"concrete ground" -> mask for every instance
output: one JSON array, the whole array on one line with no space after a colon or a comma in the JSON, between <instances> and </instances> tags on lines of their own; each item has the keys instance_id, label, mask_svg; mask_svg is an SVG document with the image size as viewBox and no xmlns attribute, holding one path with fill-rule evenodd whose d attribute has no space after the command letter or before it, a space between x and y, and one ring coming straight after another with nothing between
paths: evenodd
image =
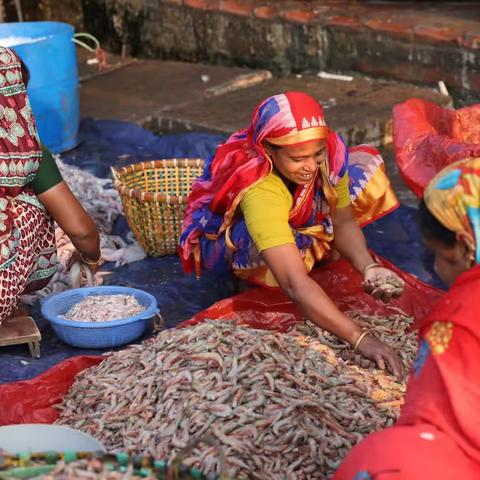
<instances>
[{"instance_id":1,"label":"concrete ground","mask_svg":"<svg viewBox=\"0 0 480 480\"><path fill-rule=\"evenodd\" d=\"M287 90L302 90L316 97L323 104L328 123L337 131L342 133L348 144L370 143L384 150L388 171L395 189L403 203L414 204L415 199L399 177L391 148L392 138L392 106L413 97L420 98L445 106L451 105L451 99L430 88L366 78L358 76L349 81L322 79L315 76L293 75L275 78L269 71L171 61L122 59L116 56L109 56L109 66L104 72L98 72L96 67L88 66L84 52L79 52L81 116L99 119L115 119L134 122L159 134L195 131L228 134L247 126L253 108L265 97Z\"/></svg>"}]
</instances>

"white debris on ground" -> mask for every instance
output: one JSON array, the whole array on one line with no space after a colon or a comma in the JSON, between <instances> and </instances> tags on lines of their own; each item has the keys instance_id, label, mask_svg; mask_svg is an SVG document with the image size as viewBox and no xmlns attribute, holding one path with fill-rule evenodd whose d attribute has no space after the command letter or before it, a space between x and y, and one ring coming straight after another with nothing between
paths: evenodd
<instances>
[{"instance_id":1,"label":"white debris on ground","mask_svg":"<svg viewBox=\"0 0 480 480\"><path fill-rule=\"evenodd\" d=\"M91 216L100 231L102 257L103 261L115 262L115 267L145 259L147 254L134 238L130 231L126 240L119 236L110 234L115 221L123 212L118 192L113 187L110 179L101 179L86 171L62 162L59 156L55 156L56 162L62 174L63 178L79 201ZM32 305L41 297L73 288L67 265L75 249L70 239L57 224L55 229L58 260L57 271L48 285L42 290L33 294L23 295L21 299L22 303ZM98 285L102 283L101 275L97 273L94 277L94 284Z\"/></svg>"}]
</instances>

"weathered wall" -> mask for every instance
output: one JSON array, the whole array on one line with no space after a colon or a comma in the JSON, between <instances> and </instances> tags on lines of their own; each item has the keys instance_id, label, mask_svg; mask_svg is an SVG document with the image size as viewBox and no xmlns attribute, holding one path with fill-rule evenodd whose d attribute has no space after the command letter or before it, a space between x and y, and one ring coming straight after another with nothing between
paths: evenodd
<instances>
[{"instance_id":1,"label":"weathered wall","mask_svg":"<svg viewBox=\"0 0 480 480\"><path fill-rule=\"evenodd\" d=\"M137 56L149 56L148 52L142 49L144 38L149 36L150 29L154 28L156 22L155 7L156 2L147 0L81 0L83 10L85 29L96 36L101 42L103 47L114 52L119 52L123 50L125 54Z\"/></svg>"},{"instance_id":2,"label":"weathered wall","mask_svg":"<svg viewBox=\"0 0 480 480\"><path fill-rule=\"evenodd\" d=\"M343 71L358 71L371 75L408 81L429 83L444 80L450 87L480 91L480 24L452 17L452 27L436 26L435 11L430 9L425 14L405 13L403 7L398 7L400 19L391 16L393 9L382 11L380 7L369 12L352 1L347 8L338 4L318 6L319 2L300 2L302 10L288 2L278 1L266 6L264 1L166 0L83 0L85 24L87 29L102 37L109 45L119 49L122 44L134 55L268 68L276 72L296 72L329 69ZM448 12L441 11L443 22ZM285 4L289 7L283 10L279 7ZM472 32L460 30L471 27Z\"/></svg>"},{"instance_id":3,"label":"weathered wall","mask_svg":"<svg viewBox=\"0 0 480 480\"><path fill-rule=\"evenodd\" d=\"M375 5L364 2L269 0L44 0L39 2L24 0L25 10L33 12L30 17L65 20L97 36L106 48L134 56L204 62L264 68L280 73L328 70L361 72L372 76L391 78L416 83L434 83L442 79L451 88L480 93L480 8L469 6L471 2L437 2L432 6L400 2L396 5Z\"/></svg>"},{"instance_id":4,"label":"weathered wall","mask_svg":"<svg viewBox=\"0 0 480 480\"><path fill-rule=\"evenodd\" d=\"M83 21L83 12L81 0L21 0L21 6L25 21L32 21L47 20L62 21L74 25L77 31L82 31L84 26ZM7 13L7 21L18 21L17 12L13 1L4 1Z\"/></svg>"}]
</instances>

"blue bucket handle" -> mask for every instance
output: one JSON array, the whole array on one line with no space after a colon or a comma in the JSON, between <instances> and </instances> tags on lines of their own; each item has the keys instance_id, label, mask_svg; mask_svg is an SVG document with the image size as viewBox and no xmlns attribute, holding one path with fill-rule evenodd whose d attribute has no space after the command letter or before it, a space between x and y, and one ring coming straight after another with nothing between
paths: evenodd
<instances>
[{"instance_id":1,"label":"blue bucket handle","mask_svg":"<svg viewBox=\"0 0 480 480\"><path fill-rule=\"evenodd\" d=\"M73 35L72 41L76 44L95 54L95 58L91 59L86 63L97 63L100 70L107 66L107 59L105 51L101 48L99 40L91 34L85 32L81 32ZM85 38L90 40L94 43L95 47L90 46L78 38Z\"/></svg>"},{"instance_id":2,"label":"blue bucket handle","mask_svg":"<svg viewBox=\"0 0 480 480\"><path fill-rule=\"evenodd\" d=\"M100 43L98 39L92 35L88 33L84 32L80 32L73 35L72 41L78 45L93 53L96 53L99 48L100 50ZM78 39L80 38L86 38L90 40L95 44L94 48L89 46L89 45Z\"/></svg>"}]
</instances>

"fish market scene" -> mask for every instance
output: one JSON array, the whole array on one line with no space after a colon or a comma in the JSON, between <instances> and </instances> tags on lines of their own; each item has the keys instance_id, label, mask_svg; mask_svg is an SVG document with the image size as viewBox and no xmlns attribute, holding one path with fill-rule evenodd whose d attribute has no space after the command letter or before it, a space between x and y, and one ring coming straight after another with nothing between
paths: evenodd
<instances>
[{"instance_id":1,"label":"fish market scene","mask_svg":"<svg viewBox=\"0 0 480 480\"><path fill-rule=\"evenodd\" d=\"M361 0L0 0L0 480L480 480L480 1L420 2Z\"/></svg>"}]
</instances>

